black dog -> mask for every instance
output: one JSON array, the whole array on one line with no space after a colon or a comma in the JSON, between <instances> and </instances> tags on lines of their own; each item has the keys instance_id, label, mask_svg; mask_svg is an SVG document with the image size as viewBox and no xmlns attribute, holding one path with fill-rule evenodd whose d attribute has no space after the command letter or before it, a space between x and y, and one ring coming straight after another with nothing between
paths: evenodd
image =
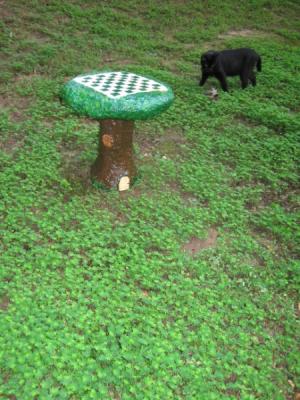
<instances>
[{"instance_id":1,"label":"black dog","mask_svg":"<svg viewBox=\"0 0 300 400\"><path fill-rule=\"evenodd\" d=\"M254 87L256 84L256 77L254 71L255 66L257 71L261 71L261 57L253 50L249 48L241 48L239 49L219 51L209 51L201 55L201 61L202 77L199 83L200 86L203 86L209 76L213 76L219 80L222 88L224 91L228 91L228 87L226 79L227 76L235 76L239 75L241 80L241 85L243 89L247 87L249 80Z\"/></svg>"}]
</instances>

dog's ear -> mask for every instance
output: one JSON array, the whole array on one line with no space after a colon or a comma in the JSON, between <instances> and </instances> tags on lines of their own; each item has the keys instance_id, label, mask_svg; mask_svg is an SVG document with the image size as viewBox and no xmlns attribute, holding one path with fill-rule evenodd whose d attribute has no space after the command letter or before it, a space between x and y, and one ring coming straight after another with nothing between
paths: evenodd
<instances>
[{"instance_id":1,"label":"dog's ear","mask_svg":"<svg viewBox=\"0 0 300 400\"><path fill-rule=\"evenodd\" d=\"M217 57L219 54L219 52L215 51L210 51L208 52L207 53L207 60L209 63L209 65L212 65L215 61Z\"/></svg>"},{"instance_id":2,"label":"dog's ear","mask_svg":"<svg viewBox=\"0 0 300 400\"><path fill-rule=\"evenodd\" d=\"M216 58L219 54L219 52L215 51L207 51L206 53L202 54L201 59L201 65L203 68L207 68L209 67L215 62Z\"/></svg>"},{"instance_id":3,"label":"dog's ear","mask_svg":"<svg viewBox=\"0 0 300 400\"><path fill-rule=\"evenodd\" d=\"M202 67L205 65L206 61L206 53L202 54L200 59L200 63Z\"/></svg>"},{"instance_id":4,"label":"dog's ear","mask_svg":"<svg viewBox=\"0 0 300 400\"><path fill-rule=\"evenodd\" d=\"M205 68L205 67L207 68L209 64L210 52L206 52L201 55L200 62L202 67Z\"/></svg>"}]
</instances>

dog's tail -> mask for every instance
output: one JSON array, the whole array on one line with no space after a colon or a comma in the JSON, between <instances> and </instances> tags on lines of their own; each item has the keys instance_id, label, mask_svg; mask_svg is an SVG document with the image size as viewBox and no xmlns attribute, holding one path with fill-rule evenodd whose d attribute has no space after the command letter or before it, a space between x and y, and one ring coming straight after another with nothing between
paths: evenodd
<instances>
[{"instance_id":1,"label":"dog's tail","mask_svg":"<svg viewBox=\"0 0 300 400\"><path fill-rule=\"evenodd\" d=\"M258 59L256 67L257 67L257 71L261 72L262 68L262 61L260 56L258 56Z\"/></svg>"}]
</instances>

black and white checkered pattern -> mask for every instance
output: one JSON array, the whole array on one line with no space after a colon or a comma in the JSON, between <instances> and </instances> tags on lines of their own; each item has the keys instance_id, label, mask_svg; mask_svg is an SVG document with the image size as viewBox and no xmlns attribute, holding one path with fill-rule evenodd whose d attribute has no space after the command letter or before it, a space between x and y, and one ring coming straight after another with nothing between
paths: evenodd
<instances>
[{"instance_id":1,"label":"black and white checkered pattern","mask_svg":"<svg viewBox=\"0 0 300 400\"><path fill-rule=\"evenodd\" d=\"M102 73L77 77L73 80L79 83L105 95L106 96L115 99L139 93L144 92L151 92L156 91L165 92L169 89L163 85L155 81L132 73L120 72L109 72L105 73Z\"/></svg>"}]
</instances>

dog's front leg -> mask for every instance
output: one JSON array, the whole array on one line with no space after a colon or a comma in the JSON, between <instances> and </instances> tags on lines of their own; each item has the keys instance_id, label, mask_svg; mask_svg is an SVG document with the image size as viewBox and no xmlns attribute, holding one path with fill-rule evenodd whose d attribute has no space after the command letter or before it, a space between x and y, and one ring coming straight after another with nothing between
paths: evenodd
<instances>
[{"instance_id":1,"label":"dog's front leg","mask_svg":"<svg viewBox=\"0 0 300 400\"><path fill-rule=\"evenodd\" d=\"M228 87L225 73L223 71L219 71L216 73L216 77L219 81L223 90L224 91L228 92Z\"/></svg>"},{"instance_id":2,"label":"dog's front leg","mask_svg":"<svg viewBox=\"0 0 300 400\"><path fill-rule=\"evenodd\" d=\"M199 83L199 86L203 86L208 78L208 74L207 74L204 72L202 72L202 77Z\"/></svg>"}]
</instances>

